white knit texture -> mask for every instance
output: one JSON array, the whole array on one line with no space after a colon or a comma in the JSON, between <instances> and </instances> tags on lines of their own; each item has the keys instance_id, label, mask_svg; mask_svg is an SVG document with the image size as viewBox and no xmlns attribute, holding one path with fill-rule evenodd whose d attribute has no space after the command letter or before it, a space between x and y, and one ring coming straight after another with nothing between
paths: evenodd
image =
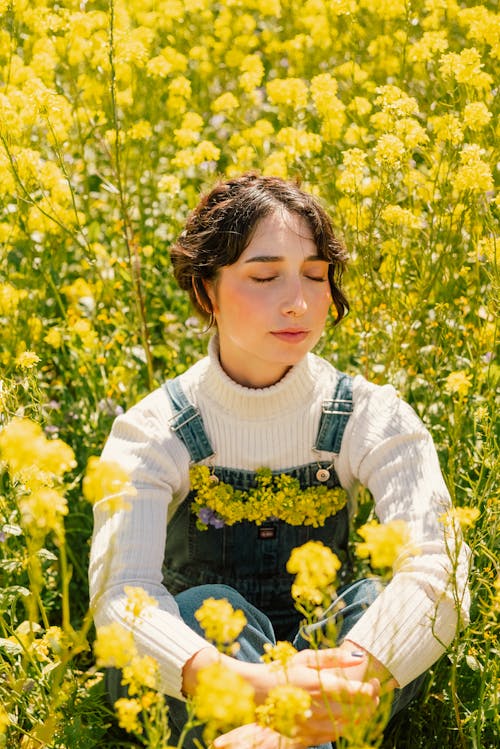
<instances>
[{"instance_id":1,"label":"white knit texture","mask_svg":"<svg viewBox=\"0 0 500 749\"><path fill-rule=\"evenodd\" d=\"M367 485L374 497L376 514L381 523L400 518L410 524L412 542L418 551L396 576L353 629L348 637L380 659L403 687L441 656L457 629L456 597L462 597L461 622L466 620L468 608L467 590L468 548L462 543L457 564L451 564L439 518L450 504L432 440L413 410L398 398L392 386L375 386L359 376L354 379L354 409L345 432L339 456L313 451L323 401L333 396L337 375L335 368L311 353L274 386L256 391L235 384L220 368L213 342L208 356L181 376L188 399L198 404L209 439L216 452L216 465L253 470L264 466L283 470L322 459L333 460L341 483L354 498L358 484ZM90 571L91 602L97 627L115 620L132 629L140 652L154 657L159 662L162 690L181 699L182 668L186 661L207 643L181 621L175 601L162 585L162 566L168 521L189 490L189 456L185 447L170 430L171 407L164 388L159 388L115 421L102 458L117 461L128 470L138 495L128 499L132 509L109 516L104 502L95 505ZM141 586L160 603L132 624L125 614L125 585Z\"/></svg>"}]
</instances>

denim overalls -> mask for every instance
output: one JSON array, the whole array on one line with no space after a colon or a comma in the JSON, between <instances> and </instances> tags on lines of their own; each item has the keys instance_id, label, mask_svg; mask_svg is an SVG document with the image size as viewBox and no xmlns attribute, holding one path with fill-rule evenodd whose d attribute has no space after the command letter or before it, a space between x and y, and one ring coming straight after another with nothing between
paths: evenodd
<instances>
[{"instance_id":1,"label":"denim overalls","mask_svg":"<svg viewBox=\"0 0 500 749\"><path fill-rule=\"evenodd\" d=\"M164 569L164 584L174 595L193 586L205 584L225 584L235 589L246 599L270 618L279 637L288 637L297 627L300 618L294 607L290 592L292 577L286 570L286 564L293 548L300 546L310 540L320 540L334 551L342 563L341 583L346 582L350 571L348 552L349 523L347 506L328 519L322 527L294 526L279 520L269 520L260 525L246 521L200 531L196 526L196 517L190 507L190 494L177 509L168 527ZM197 463L214 455L198 411L187 399L177 378L165 384L174 410L171 427L189 451L192 463ZM338 380L333 399L325 402L314 449L338 454L345 428L352 410L352 378L342 373ZM301 466L272 472L276 475L285 473L299 480L301 488L324 485L331 488L340 486L339 480L331 464L316 462ZM251 471L214 467L213 473L219 480L231 484L235 489L247 490L255 485L255 473Z\"/></svg>"},{"instance_id":2,"label":"denim overalls","mask_svg":"<svg viewBox=\"0 0 500 749\"><path fill-rule=\"evenodd\" d=\"M205 530L197 530L189 494L178 508L169 524L163 570L165 586L175 595L181 617L192 629L204 636L195 613L207 597L226 598L234 608L244 612L248 623L238 639L240 646L236 658L250 662L259 662L265 645L286 638L299 650L309 647L311 631L335 623L340 643L384 588L376 578L364 579L351 583L352 567L348 550L349 520L346 506L326 521L324 527L292 526L281 521L269 520L260 526L247 522ZM286 564L292 550L309 540L320 540L334 550L342 563L338 578L341 588L322 620L313 625L300 627L300 617L294 608L290 590L293 577L286 572ZM188 449L193 464L214 456L199 411L187 399L178 378L164 384L173 408L171 427ZM352 378L341 373L332 400L324 402L314 449L339 454L343 434L353 408L352 395ZM317 462L272 472L278 475L285 473L298 479L302 488L322 484L332 488L341 485L331 463ZM254 471L229 469L215 466L212 471L218 479L244 491L254 485ZM185 703L170 697L168 701L172 741L177 741L187 718ZM395 690L391 714L399 712L418 692L425 674L401 690ZM112 702L128 693L117 669L107 669L108 692ZM190 732L183 744L184 749L195 749L201 739L201 728ZM332 749L330 743L313 749Z\"/></svg>"}]
</instances>

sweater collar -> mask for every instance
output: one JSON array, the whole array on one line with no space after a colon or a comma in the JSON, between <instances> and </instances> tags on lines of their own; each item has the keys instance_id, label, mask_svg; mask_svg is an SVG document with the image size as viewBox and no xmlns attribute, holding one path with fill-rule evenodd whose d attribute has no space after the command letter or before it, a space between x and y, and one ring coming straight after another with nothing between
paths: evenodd
<instances>
[{"instance_id":1,"label":"sweater collar","mask_svg":"<svg viewBox=\"0 0 500 749\"><path fill-rule=\"evenodd\" d=\"M309 354L289 370L282 379L275 384L264 388L247 388L233 381L222 368L219 357L218 339L215 335L209 342L208 353L208 360L203 379L202 388L205 394L220 410L242 419L253 419L272 418L284 412L303 408L305 402L309 400L315 384L314 369L314 355Z\"/></svg>"}]
</instances>

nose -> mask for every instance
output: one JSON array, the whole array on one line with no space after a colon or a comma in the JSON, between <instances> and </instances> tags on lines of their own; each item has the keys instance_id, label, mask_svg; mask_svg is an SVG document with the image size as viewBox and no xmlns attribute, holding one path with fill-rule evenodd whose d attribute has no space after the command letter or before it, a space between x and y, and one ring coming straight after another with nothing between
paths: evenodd
<instances>
[{"instance_id":1,"label":"nose","mask_svg":"<svg viewBox=\"0 0 500 749\"><path fill-rule=\"evenodd\" d=\"M304 291L303 285L300 279L295 280L297 281L291 281L286 288L286 293L282 308L284 315L299 316L305 313L307 309L307 303Z\"/></svg>"}]
</instances>

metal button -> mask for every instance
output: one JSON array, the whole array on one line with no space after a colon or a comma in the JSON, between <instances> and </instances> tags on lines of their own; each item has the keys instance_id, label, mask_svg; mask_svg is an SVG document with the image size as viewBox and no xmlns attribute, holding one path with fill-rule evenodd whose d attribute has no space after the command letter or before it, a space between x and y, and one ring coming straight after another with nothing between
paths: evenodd
<instances>
[{"instance_id":1,"label":"metal button","mask_svg":"<svg viewBox=\"0 0 500 749\"><path fill-rule=\"evenodd\" d=\"M327 482L330 477L330 472L329 470L324 468L320 468L316 473L316 477L318 481L323 482Z\"/></svg>"}]
</instances>

